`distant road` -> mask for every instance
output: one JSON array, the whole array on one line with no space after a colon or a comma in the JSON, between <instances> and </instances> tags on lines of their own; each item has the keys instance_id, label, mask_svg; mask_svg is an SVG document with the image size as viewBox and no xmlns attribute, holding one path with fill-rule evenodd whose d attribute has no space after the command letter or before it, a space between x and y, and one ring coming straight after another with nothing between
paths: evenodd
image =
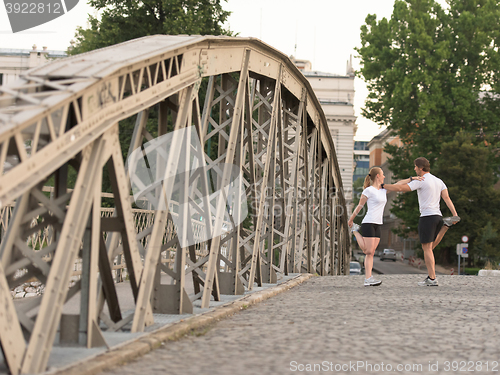
<instances>
[{"instance_id":1,"label":"distant road","mask_svg":"<svg viewBox=\"0 0 500 375\"><path fill-rule=\"evenodd\" d=\"M424 265L419 269L415 267L409 265L399 260L395 262L391 260L381 261L379 257L374 257L374 269L380 273L385 274L428 274L425 265Z\"/></svg>"},{"instance_id":2,"label":"distant road","mask_svg":"<svg viewBox=\"0 0 500 375\"><path fill-rule=\"evenodd\" d=\"M380 261L380 257L374 257L374 269L375 273L386 274L427 274L427 271L425 265L422 265L420 269L409 265L399 260L395 262L391 260ZM363 255L360 252L359 255ZM354 256L357 258L357 255Z\"/></svg>"}]
</instances>

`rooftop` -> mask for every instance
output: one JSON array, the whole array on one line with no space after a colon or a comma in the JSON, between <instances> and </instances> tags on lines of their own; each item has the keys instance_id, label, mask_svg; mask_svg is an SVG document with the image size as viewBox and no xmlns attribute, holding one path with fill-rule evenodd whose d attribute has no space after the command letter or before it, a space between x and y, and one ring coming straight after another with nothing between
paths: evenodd
<instances>
[{"instance_id":1,"label":"rooftop","mask_svg":"<svg viewBox=\"0 0 500 375\"><path fill-rule=\"evenodd\" d=\"M303 75L307 77L329 78L340 78L353 79L355 75L342 75L331 73L315 71L302 71Z\"/></svg>"},{"instance_id":2,"label":"rooftop","mask_svg":"<svg viewBox=\"0 0 500 375\"><path fill-rule=\"evenodd\" d=\"M18 49L0 48L0 55L5 56L28 56L33 52L47 54L47 56L52 57L66 57L67 53L64 51L51 50L43 49L44 50L36 49Z\"/></svg>"},{"instance_id":3,"label":"rooftop","mask_svg":"<svg viewBox=\"0 0 500 375\"><path fill-rule=\"evenodd\" d=\"M321 105L340 105L353 106L353 104L348 102L342 101L333 100L323 99L318 99Z\"/></svg>"}]
</instances>

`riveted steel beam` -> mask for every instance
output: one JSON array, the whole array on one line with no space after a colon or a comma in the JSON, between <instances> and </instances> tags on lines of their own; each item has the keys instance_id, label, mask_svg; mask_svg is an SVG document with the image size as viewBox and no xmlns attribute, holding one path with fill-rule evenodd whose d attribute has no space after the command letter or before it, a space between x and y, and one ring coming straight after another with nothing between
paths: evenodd
<instances>
[{"instance_id":1,"label":"riveted steel beam","mask_svg":"<svg viewBox=\"0 0 500 375\"><path fill-rule=\"evenodd\" d=\"M265 282L273 282L291 272L313 272L322 275L348 273L350 243L346 213L336 207L345 207L341 178L332 139L322 109L308 82L285 55L253 38L170 36L150 36L86 54L84 61L76 55L26 72L17 82L0 90L0 292L10 298L9 290L34 277L45 285L45 294L22 305L5 303L1 314L12 317L12 325L0 324L0 340L10 373L35 373L44 371L61 316L62 304L81 290L80 326L82 346L104 345L99 326L112 332L132 326L134 333L153 323L153 311L190 312L193 301L200 299L203 307L209 307L212 297L219 301L221 293L239 294ZM175 142L169 158L158 158L157 177L167 176L182 162L188 170L187 160L193 161L193 171L182 176L186 190L175 192L181 182L165 183L157 196L164 203L163 209L154 209L153 204L139 209L132 206L130 173L121 151L118 121L137 114L137 120L128 149L128 155L141 148L145 153L150 141L171 131L194 128L202 148L186 147L179 162ZM120 281L127 273L135 302L133 314L122 312L114 281ZM108 167L114 209L101 207L100 182L104 165ZM200 217L184 219L181 230L177 224L182 201L188 201ZM249 216L243 219L244 209L225 220L222 213L246 204ZM227 163L238 169L242 178L233 181ZM53 176L55 183L50 196L43 184ZM74 190L69 189L71 168L78 178ZM158 132L147 121L158 112ZM236 185L244 194L227 193L229 184ZM82 268L82 276L73 276L75 259ZM183 247L179 238L195 238L195 243ZM211 188L223 198L214 204ZM185 279L193 278L193 290L187 290ZM171 280L171 285L163 285L163 279ZM109 317L103 308L107 302Z\"/></svg>"}]
</instances>

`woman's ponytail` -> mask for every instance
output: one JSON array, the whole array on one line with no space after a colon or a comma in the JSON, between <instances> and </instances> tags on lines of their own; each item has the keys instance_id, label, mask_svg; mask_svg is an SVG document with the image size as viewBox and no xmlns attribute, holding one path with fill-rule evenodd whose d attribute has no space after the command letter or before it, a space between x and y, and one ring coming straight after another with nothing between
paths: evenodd
<instances>
[{"instance_id":1,"label":"woman's ponytail","mask_svg":"<svg viewBox=\"0 0 500 375\"><path fill-rule=\"evenodd\" d=\"M371 187L371 177L369 173L365 178L363 186L363 189L365 189L369 187L370 185Z\"/></svg>"},{"instance_id":2,"label":"woman's ponytail","mask_svg":"<svg viewBox=\"0 0 500 375\"><path fill-rule=\"evenodd\" d=\"M372 185L372 182L375 180L376 176L382 172L381 168L377 167L372 167L374 168L371 168L369 173L365 178L363 186L363 189L365 189Z\"/></svg>"}]
</instances>

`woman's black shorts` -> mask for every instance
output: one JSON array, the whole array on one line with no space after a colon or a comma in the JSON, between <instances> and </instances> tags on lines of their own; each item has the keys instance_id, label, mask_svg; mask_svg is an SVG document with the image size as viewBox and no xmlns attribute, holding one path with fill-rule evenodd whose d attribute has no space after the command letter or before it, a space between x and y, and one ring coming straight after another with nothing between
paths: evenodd
<instances>
[{"instance_id":1,"label":"woman's black shorts","mask_svg":"<svg viewBox=\"0 0 500 375\"><path fill-rule=\"evenodd\" d=\"M381 237L381 233L380 229L381 225L380 224L368 223L362 223L361 225L360 232L363 237L374 237L379 238Z\"/></svg>"},{"instance_id":2,"label":"woman's black shorts","mask_svg":"<svg viewBox=\"0 0 500 375\"><path fill-rule=\"evenodd\" d=\"M443 224L442 216L438 215L432 215L430 216L426 216L420 217L419 222L418 229L419 237L421 244L434 242Z\"/></svg>"}]
</instances>

